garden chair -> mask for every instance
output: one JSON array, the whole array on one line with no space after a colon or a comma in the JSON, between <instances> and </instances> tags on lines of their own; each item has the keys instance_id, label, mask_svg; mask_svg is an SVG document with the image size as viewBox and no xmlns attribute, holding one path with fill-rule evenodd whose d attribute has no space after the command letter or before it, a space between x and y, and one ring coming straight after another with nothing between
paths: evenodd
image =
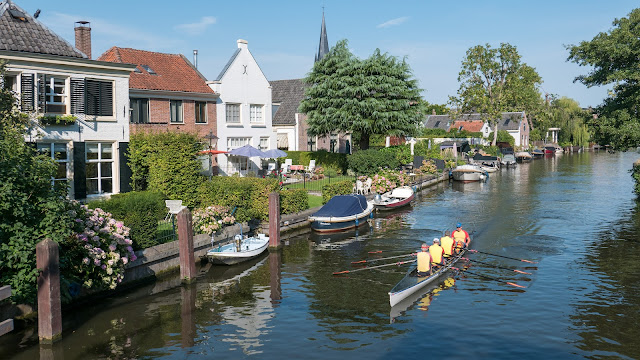
<instances>
[{"instance_id":1,"label":"garden chair","mask_svg":"<svg viewBox=\"0 0 640 360\"><path fill-rule=\"evenodd\" d=\"M276 170L276 163L271 162L271 163L268 164L268 168L267 170L270 174L271 172Z\"/></svg>"},{"instance_id":2,"label":"garden chair","mask_svg":"<svg viewBox=\"0 0 640 360\"><path fill-rule=\"evenodd\" d=\"M182 209L187 207L182 205L182 200L165 200L165 204L168 209L168 213L165 217L165 221L171 219L171 217L178 214Z\"/></svg>"},{"instance_id":3,"label":"garden chair","mask_svg":"<svg viewBox=\"0 0 640 360\"><path fill-rule=\"evenodd\" d=\"M309 166L305 169L307 171L305 172L313 173L313 172L315 169L315 160L310 160Z\"/></svg>"},{"instance_id":4,"label":"garden chair","mask_svg":"<svg viewBox=\"0 0 640 360\"><path fill-rule=\"evenodd\" d=\"M363 194L365 193L369 193L371 192L372 180L371 178L367 178L367 179L364 184L363 191L364 191Z\"/></svg>"},{"instance_id":5,"label":"garden chair","mask_svg":"<svg viewBox=\"0 0 640 360\"><path fill-rule=\"evenodd\" d=\"M362 181L358 180L356 182L355 189L355 193L358 194L364 194L364 184Z\"/></svg>"}]
</instances>

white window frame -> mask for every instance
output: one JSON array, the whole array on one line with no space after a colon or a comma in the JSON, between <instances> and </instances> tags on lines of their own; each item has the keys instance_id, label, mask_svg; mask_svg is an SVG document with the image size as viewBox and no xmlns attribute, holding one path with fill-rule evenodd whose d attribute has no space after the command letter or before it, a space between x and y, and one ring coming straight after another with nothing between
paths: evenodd
<instances>
[{"instance_id":1,"label":"white window frame","mask_svg":"<svg viewBox=\"0 0 640 360\"><path fill-rule=\"evenodd\" d=\"M45 149L40 148L43 145L47 145L49 153L52 159L56 164L65 164L65 178L58 178L54 176L51 179L51 183L53 187L56 182L67 182L67 185L69 185L70 171L70 162L69 158L70 154L70 150L67 143L55 142L43 142L41 143L37 143L38 151L41 152ZM60 145L64 146L66 158L62 159L56 159L56 153L55 151L56 145Z\"/></svg>"},{"instance_id":2,"label":"white window frame","mask_svg":"<svg viewBox=\"0 0 640 360\"><path fill-rule=\"evenodd\" d=\"M233 150L234 149L239 148L245 145L251 145L251 137L228 137L227 140L227 151Z\"/></svg>"},{"instance_id":3,"label":"white window frame","mask_svg":"<svg viewBox=\"0 0 640 360\"><path fill-rule=\"evenodd\" d=\"M227 124L241 124L241 105L238 103L227 103L225 106L225 120Z\"/></svg>"},{"instance_id":4,"label":"white window frame","mask_svg":"<svg viewBox=\"0 0 640 360\"><path fill-rule=\"evenodd\" d=\"M250 104L250 124L264 124L264 105L258 104Z\"/></svg>"},{"instance_id":5,"label":"white window frame","mask_svg":"<svg viewBox=\"0 0 640 360\"><path fill-rule=\"evenodd\" d=\"M97 180L97 193L89 194L89 186L87 185L87 196L99 196L105 194L112 194L115 184L115 165L116 147L114 143L106 142L87 142L85 150L85 160L86 164L93 163L97 164L97 177L89 177L87 173L86 180L87 184L90 180ZM98 144L98 159L87 159L89 145L94 145ZM102 152L103 145L111 145L111 159L102 159ZM110 163L111 167L111 176L102 176L102 163ZM105 192L102 188L102 180L111 179L111 192Z\"/></svg>"},{"instance_id":6,"label":"white window frame","mask_svg":"<svg viewBox=\"0 0 640 360\"><path fill-rule=\"evenodd\" d=\"M45 83L44 86L45 91L44 98L44 107L45 113L50 114L69 114L68 108L69 86L69 77L65 76L50 74L44 74ZM63 112L52 112L47 109L47 105L64 106ZM55 97L61 97L63 101L59 102L54 101ZM56 88L59 88L62 87L62 92L60 93L56 92ZM56 80L61 81L62 85L60 83L56 84ZM47 92L47 87L50 89Z\"/></svg>"},{"instance_id":7,"label":"white window frame","mask_svg":"<svg viewBox=\"0 0 640 360\"><path fill-rule=\"evenodd\" d=\"M269 137L260 137L258 147L258 149L263 151L269 149Z\"/></svg>"},{"instance_id":8,"label":"white window frame","mask_svg":"<svg viewBox=\"0 0 640 360\"><path fill-rule=\"evenodd\" d=\"M207 124L208 122L208 105L206 101L195 101L194 104L194 116L195 114L194 120L195 124ZM204 108L204 121L202 122L198 122L198 117L199 113L198 108L198 104L200 104L205 107Z\"/></svg>"},{"instance_id":9,"label":"white window frame","mask_svg":"<svg viewBox=\"0 0 640 360\"><path fill-rule=\"evenodd\" d=\"M179 100L171 99L169 103L170 107L170 119L169 123L172 124L184 124L184 104L182 100ZM179 121L173 121L172 117L173 113L171 107L174 102L180 104L180 111L175 113L177 114L175 115L179 115Z\"/></svg>"}]
</instances>

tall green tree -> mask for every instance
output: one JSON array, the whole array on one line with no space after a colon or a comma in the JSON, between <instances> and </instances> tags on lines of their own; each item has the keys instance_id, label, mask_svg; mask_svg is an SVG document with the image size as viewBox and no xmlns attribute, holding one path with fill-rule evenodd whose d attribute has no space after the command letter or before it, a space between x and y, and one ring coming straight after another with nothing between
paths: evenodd
<instances>
[{"instance_id":1,"label":"tall green tree","mask_svg":"<svg viewBox=\"0 0 640 360\"><path fill-rule=\"evenodd\" d=\"M602 145L609 144L615 148L622 150L640 145L640 66L638 66L640 57L640 9L633 9L627 17L613 20L613 28L608 31L599 33L591 41L583 41L578 45L566 46L570 53L567 60L583 66L588 66L592 68L587 74L576 77L575 81L580 82L589 87L613 84L613 90L600 106L596 108L597 117L590 120L589 125L593 130L594 140Z\"/></svg>"},{"instance_id":2,"label":"tall green tree","mask_svg":"<svg viewBox=\"0 0 640 360\"><path fill-rule=\"evenodd\" d=\"M323 136L337 132L349 132L358 134L360 149L368 149L370 136L374 134L387 135L414 135L423 116L421 99L417 81L413 78L411 70L405 59L400 60L377 49L368 59L360 60L349 51L346 40L340 40L321 61L315 63L312 70L304 80L309 85L305 91L305 99L300 103L299 111L307 114L308 132L310 136Z\"/></svg>"},{"instance_id":3,"label":"tall green tree","mask_svg":"<svg viewBox=\"0 0 640 360\"><path fill-rule=\"evenodd\" d=\"M457 108L456 112L464 113L475 112L480 113L485 121L489 121L494 129L492 144L495 146L497 139L497 125L501 117L501 113L507 111L525 111L529 113L535 112L543 102L538 88L542 81L535 69L522 62L516 47L507 43L502 43L499 48L493 48L488 44L474 46L468 50L463 60L458 78L460 85L457 97L450 97L450 103Z\"/></svg>"},{"instance_id":4,"label":"tall green tree","mask_svg":"<svg viewBox=\"0 0 640 360\"><path fill-rule=\"evenodd\" d=\"M590 112L581 108L577 101L566 97L555 98L550 104L548 113L549 117L549 127L561 128L558 135L558 142L564 145L571 145L586 146L591 138L587 123L592 116Z\"/></svg>"}]
</instances>

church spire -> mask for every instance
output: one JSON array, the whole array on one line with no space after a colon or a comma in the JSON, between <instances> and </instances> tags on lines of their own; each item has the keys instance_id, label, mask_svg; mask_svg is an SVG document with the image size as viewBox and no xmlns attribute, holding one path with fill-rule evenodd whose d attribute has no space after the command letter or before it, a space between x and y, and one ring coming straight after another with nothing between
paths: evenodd
<instances>
[{"instance_id":1,"label":"church spire","mask_svg":"<svg viewBox=\"0 0 640 360\"><path fill-rule=\"evenodd\" d=\"M329 48L327 34L326 30L324 12L324 7L323 9L322 21L321 30L319 48L318 52L315 58L315 62L319 61L329 52Z\"/></svg>"}]
</instances>

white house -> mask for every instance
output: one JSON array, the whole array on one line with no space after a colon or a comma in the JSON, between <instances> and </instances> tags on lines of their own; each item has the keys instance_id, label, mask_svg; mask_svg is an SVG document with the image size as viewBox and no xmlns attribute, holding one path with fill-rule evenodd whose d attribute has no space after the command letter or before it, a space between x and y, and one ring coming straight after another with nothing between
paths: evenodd
<instances>
[{"instance_id":1,"label":"white house","mask_svg":"<svg viewBox=\"0 0 640 360\"><path fill-rule=\"evenodd\" d=\"M218 150L229 151L248 144L263 151L276 148L276 136L272 128L272 94L269 82L249 50L247 41L240 39L237 43L238 48L215 80L208 83L215 93L220 94L216 104L217 110L217 120ZM245 176L251 172L257 174L263 167L263 160L257 157L251 158L249 162L246 157L223 154L217 156L221 175L239 174Z\"/></svg>"},{"instance_id":2,"label":"white house","mask_svg":"<svg viewBox=\"0 0 640 360\"><path fill-rule=\"evenodd\" d=\"M51 156L58 165L58 171L52 182L66 182L69 186L69 198L83 199L117 193L127 189L131 177L124 156L129 140L129 74L136 66L90 60L90 44L83 43L82 39L90 38L90 28L87 22L76 22L76 44L84 48L80 51L45 26L11 1L0 1L0 59L7 62L3 86L11 88L16 94L22 111L30 114L34 127L29 140L36 143L37 149ZM68 123L61 125L52 125L56 118L65 117Z\"/></svg>"}]
</instances>

